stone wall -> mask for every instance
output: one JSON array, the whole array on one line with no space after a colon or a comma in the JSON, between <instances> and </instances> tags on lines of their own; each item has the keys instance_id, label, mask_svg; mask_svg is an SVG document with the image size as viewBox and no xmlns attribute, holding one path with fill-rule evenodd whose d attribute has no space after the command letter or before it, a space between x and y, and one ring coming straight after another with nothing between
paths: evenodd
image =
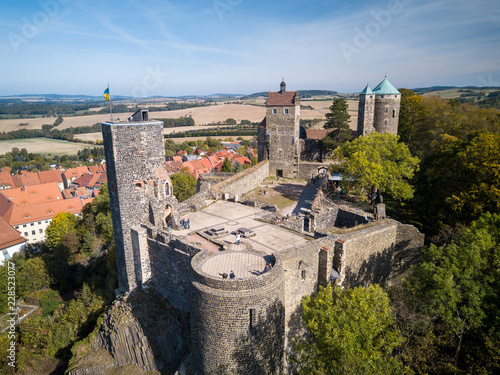
<instances>
[{"instance_id":1,"label":"stone wall","mask_svg":"<svg viewBox=\"0 0 500 375\"><path fill-rule=\"evenodd\" d=\"M296 161L295 155L299 155L300 149L299 137L300 129L300 102L297 94L294 106L286 106L266 107L266 133L269 134L269 157L270 165L269 170L270 175L277 176L281 174L282 177L291 178L297 178L294 162Z\"/></svg>"},{"instance_id":2,"label":"stone wall","mask_svg":"<svg viewBox=\"0 0 500 375\"><path fill-rule=\"evenodd\" d=\"M177 202L172 193L172 184L165 168L163 137L162 133L163 123L159 121L135 123L102 123L102 129L107 168L108 185L116 251L119 288L122 292L129 292L137 287L142 277L141 256L134 251L132 244L131 229L149 223L158 231L163 230L165 212L168 207L172 213Z\"/></svg>"},{"instance_id":3,"label":"stone wall","mask_svg":"<svg viewBox=\"0 0 500 375\"><path fill-rule=\"evenodd\" d=\"M284 316L285 294L283 269L278 259L269 272L243 280L237 279L223 279L203 273L198 266L206 257L215 255L207 251L193 257L192 265L195 272L194 276L191 305L192 359L198 374L283 374L285 321Z\"/></svg>"},{"instance_id":4,"label":"stone wall","mask_svg":"<svg viewBox=\"0 0 500 375\"><path fill-rule=\"evenodd\" d=\"M375 94L371 93L373 94L367 95L359 95L358 117L357 134L359 136L368 134L374 131L374 122L375 100Z\"/></svg>"},{"instance_id":5,"label":"stone wall","mask_svg":"<svg viewBox=\"0 0 500 375\"><path fill-rule=\"evenodd\" d=\"M212 172L200 175L199 176L197 182L197 187L196 191L197 193L201 192L205 192L209 190L212 186L221 182L235 175L234 173L227 173Z\"/></svg>"},{"instance_id":6,"label":"stone wall","mask_svg":"<svg viewBox=\"0 0 500 375\"><path fill-rule=\"evenodd\" d=\"M391 133L397 135L398 129L399 114L400 104L400 93L395 95L376 95L375 98L374 125L375 130L380 133Z\"/></svg>"},{"instance_id":7,"label":"stone wall","mask_svg":"<svg viewBox=\"0 0 500 375\"><path fill-rule=\"evenodd\" d=\"M318 176L319 170L323 169L327 170L328 169L330 165L329 163L311 162L301 162L300 164L299 173L299 177L297 178L304 179L309 179L313 176Z\"/></svg>"},{"instance_id":8,"label":"stone wall","mask_svg":"<svg viewBox=\"0 0 500 375\"><path fill-rule=\"evenodd\" d=\"M196 246L186 243L179 239L169 240L168 235L164 234L156 240L150 239L148 241L150 250L151 272L152 276L150 285L176 308L189 313L189 297L191 286L192 277L191 270L191 261L193 256L202 250Z\"/></svg>"},{"instance_id":9,"label":"stone wall","mask_svg":"<svg viewBox=\"0 0 500 375\"><path fill-rule=\"evenodd\" d=\"M218 191L228 193L232 196L236 195L240 196L259 186L260 182L269 177L269 161L265 160L252 167L237 174L229 178L224 181L212 186L209 190L214 191Z\"/></svg>"}]
</instances>

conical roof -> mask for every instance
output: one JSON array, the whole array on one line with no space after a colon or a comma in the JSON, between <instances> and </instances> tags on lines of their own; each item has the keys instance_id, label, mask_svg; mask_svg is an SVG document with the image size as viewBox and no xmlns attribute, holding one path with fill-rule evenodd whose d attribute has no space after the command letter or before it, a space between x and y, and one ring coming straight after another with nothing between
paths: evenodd
<instances>
[{"instance_id":1,"label":"conical roof","mask_svg":"<svg viewBox=\"0 0 500 375\"><path fill-rule=\"evenodd\" d=\"M388 78L384 78L384 80L372 91L377 95L391 95L400 94L400 92L386 79Z\"/></svg>"},{"instance_id":2,"label":"conical roof","mask_svg":"<svg viewBox=\"0 0 500 375\"><path fill-rule=\"evenodd\" d=\"M360 95L373 95L374 93L371 89L368 84L367 85L361 93L360 91Z\"/></svg>"}]
</instances>

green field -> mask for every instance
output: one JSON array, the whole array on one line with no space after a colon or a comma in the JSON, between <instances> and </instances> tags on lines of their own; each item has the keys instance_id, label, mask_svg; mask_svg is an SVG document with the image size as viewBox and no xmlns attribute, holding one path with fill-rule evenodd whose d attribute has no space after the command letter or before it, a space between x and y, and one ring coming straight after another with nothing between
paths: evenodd
<instances>
[{"instance_id":1,"label":"green field","mask_svg":"<svg viewBox=\"0 0 500 375\"><path fill-rule=\"evenodd\" d=\"M20 148L26 148L29 153L49 155L76 155L78 151L86 148L97 147L93 145L46 138L30 138L26 139L20 139L0 141L0 156L10 151L15 147Z\"/></svg>"}]
</instances>

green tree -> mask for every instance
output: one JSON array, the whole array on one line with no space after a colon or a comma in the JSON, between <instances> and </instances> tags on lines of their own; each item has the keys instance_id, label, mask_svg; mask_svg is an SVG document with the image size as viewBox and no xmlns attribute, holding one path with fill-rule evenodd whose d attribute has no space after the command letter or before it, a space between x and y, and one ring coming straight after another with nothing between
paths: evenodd
<instances>
[{"instance_id":1,"label":"green tree","mask_svg":"<svg viewBox=\"0 0 500 375\"><path fill-rule=\"evenodd\" d=\"M429 155L422 161L421 169L416 178L416 196L420 210L420 215L428 230L436 232L444 225L453 227L458 224L467 225L478 218L483 212L500 213L500 187L498 183L500 172L500 136L488 133L472 134L465 140L446 135L440 137L439 142L435 147L433 153Z\"/></svg>"},{"instance_id":2,"label":"green tree","mask_svg":"<svg viewBox=\"0 0 500 375\"><path fill-rule=\"evenodd\" d=\"M21 296L24 296L31 291L35 291L43 287L48 287L51 281L44 261L39 257L27 259L22 266L20 270L20 278L19 291Z\"/></svg>"},{"instance_id":3,"label":"green tree","mask_svg":"<svg viewBox=\"0 0 500 375\"><path fill-rule=\"evenodd\" d=\"M396 199L408 199L413 197L414 188L408 182L413 176L419 162L419 158L411 156L409 149L404 143L398 142L398 137L389 133L382 134L375 132L359 137L351 142L346 143L335 150L335 154L343 164L343 173L348 177L352 178L355 184L361 187L365 192L377 190L382 203L382 192L386 192Z\"/></svg>"},{"instance_id":4,"label":"green tree","mask_svg":"<svg viewBox=\"0 0 500 375\"><path fill-rule=\"evenodd\" d=\"M78 222L78 218L74 215L70 213L64 212L59 212L52 220L47 228L46 233L46 239L45 243L49 250L54 251L61 245L61 240L64 235L70 231L75 230Z\"/></svg>"},{"instance_id":5,"label":"green tree","mask_svg":"<svg viewBox=\"0 0 500 375\"><path fill-rule=\"evenodd\" d=\"M308 296L304 298L302 315L305 326L310 334L305 337L298 337L292 340L293 353L290 360L298 364L301 374L401 374L407 371L392 354L396 347L402 343L402 339L395 330L393 313L386 293L377 285L372 285L368 288L342 289L337 286L332 288L330 284L325 288L321 288L317 295L313 297Z\"/></svg>"},{"instance_id":6,"label":"green tree","mask_svg":"<svg viewBox=\"0 0 500 375\"><path fill-rule=\"evenodd\" d=\"M234 172L232 167L231 163L227 157L225 157L224 161L221 168L221 172L229 173L233 173Z\"/></svg>"},{"instance_id":7,"label":"green tree","mask_svg":"<svg viewBox=\"0 0 500 375\"><path fill-rule=\"evenodd\" d=\"M438 247L432 244L424 250L421 263L415 267L414 271L405 283L408 293L417 297L423 302L420 306L435 322L437 329L442 325L445 333L456 339L449 344L454 346L454 368L463 368L473 363L474 373L493 373L482 368L500 366L500 346L497 341L492 345L500 336L500 322L498 318L500 310L500 215L487 213L465 230L455 235L451 243ZM466 354L460 355L464 347ZM491 356L484 355L489 351ZM447 343L446 339L440 342Z\"/></svg>"},{"instance_id":8,"label":"green tree","mask_svg":"<svg viewBox=\"0 0 500 375\"><path fill-rule=\"evenodd\" d=\"M402 88L397 90L401 92L401 98L398 128L398 133L401 141L410 144L416 133L416 129L417 123L422 120L424 113L424 108L422 104L423 97L415 94L415 92L411 90Z\"/></svg>"},{"instance_id":9,"label":"green tree","mask_svg":"<svg viewBox=\"0 0 500 375\"><path fill-rule=\"evenodd\" d=\"M240 146L237 150L237 153L240 155L246 156L248 152L248 148L245 146L244 145Z\"/></svg>"},{"instance_id":10,"label":"green tree","mask_svg":"<svg viewBox=\"0 0 500 375\"><path fill-rule=\"evenodd\" d=\"M237 123L237 121L236 120L232 118L229 118L225 120L225 124L232 125L236 125Z\"/></svg>"},{"instance_id":11,"label":"green tree","mask_svg":"<svg viewBox=\"0 0 500 375\"><path fill-rule=\"evenodd\" d=\"M352 139L352 132L349 125L350 116L348 112L348 105L345 98L335 98L330 108L330 112L326 114L327 121L324 125L324 129L332 129L334 130L323 139L323 146L327 149L332 150L344 143Z\"/></svg>"},{"instance_id":12,"label":"green tree","mask_svg":"<svg viewBox=\"0 0 500 375\"><path fill-rule=\"evenodd\" d=\"M235 161L234 164L234 169L235 173L238 173L244 170L244 168L242 164L238 161Z\"/></svg>"},{"instance_id":13,"label":"green tree","mask_svg":"<svg viewBox=\"0 0 500 375\"><path fill-rule=\"evenodd\" d=\"M173 188L173 192L175 196L179 201L183 201L187 199L196 193L196 187L197 183L195 178L188 174L182 173L174 173L171 177Z\"/></svg>"}]
</instances>

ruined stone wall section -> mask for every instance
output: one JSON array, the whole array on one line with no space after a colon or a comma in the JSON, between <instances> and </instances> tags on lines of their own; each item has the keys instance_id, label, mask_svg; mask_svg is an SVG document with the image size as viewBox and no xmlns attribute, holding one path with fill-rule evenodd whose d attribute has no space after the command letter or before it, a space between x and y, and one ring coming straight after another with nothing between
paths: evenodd
<instances>
[{"instance_id":1,"label":"ruined stone wall section","mask_svg":"<svg viewBox=\"0 0 500 375\"><path fill-rule=\"evenodd\" d=\"M134 255L136 259L136 278L138 282L140 287L146 284L150 280L151 276L151 267L148 247L147 238L147 231L145 228L137 227L133 227L131 230L131 239Z\"/></svg>"},{"instance_id":2,"label":"ruined stone wall section","mask_svg":"<svg viewBox=\"0 0 500 375\"><path fill-rule=\"evenodd\" d=\"M212 186L209 190L216 192L218 191L231 194L231 196L244 194L259 186L260 182L269 177L270 169L270 165L269 161L265 160L252 167L237 174L229 178L224 181Z\"/></svg>"},{"instance_id":3,"label":"ruined stone wall section","mask_svg":"<svg viewBox=\"0 0 500 375\"><path fill-rule=\"evenodd\" d=\"M391 271L391 261L392 253L397 243L397 222L393 221L388 221L372 227L339 236L345 243L341 271L341 279L340 284L346 287L366 286L373 282L382 283L387 278Z\"/></svg>"},{"instance_id":4,"label":"ruined stone wall section","mask_svg":"<svg viewBox=\"0 0 500 375\"><path fill-rule=\"evenodd\" d=\"M212 172L209 173L203 174L198 177L197 184L197 193L209 191L211 186L213 186L235 175L232 173L228 173Z\"/></svg>"},{"instance_id":5,"label":"ruined stone wall section","mask_svg":"<svg viewBox=\"0 0 500 375\"><path fill-rule=\"evenodd\" d=\"M189 297L191 286L192 277L191 266L191 259L202 249L177 239L170 241L168 235L164 234L156 240L152 239L148 239L149 249L149 253L151 264L151 274L152 276L150 285L161 295L178 309L189 313Z\"/></svg>"},{"instance_id":6,"label":"ruined stone wall section","mask_svg":"<svg viewBox=\"0 0 500 375\"><path fill-rule=\"evenodd\" d=\"M277 256L282 263L285 274L286 308L286 321L287 329L292 335L299 327L298 325L301 312L301 302L303 297L314 294L318 289L319 269L320 265L319 258L320 249L324 246L332 247L337 236L329 236L313 241L311 241L303 245L291 248L279 253Z\"/></svg>"},{"instance_id":7,"label":"ruined stone wall section","mask_svg":"<svg viewBox=\"0 0 500 375\"><path fill-rule=\"evenodd\" d=\"M283 269L278 259L269 272L243 280L237 279L223 279L203 273L197 266L208 257L216 255L207 251L197 254L193 259L192 264L194 275L191 304L192 357L199 374L283 374L284 354L283 347L285 328L284 314L285 294Z\"/></svg>"}]
</instances>

